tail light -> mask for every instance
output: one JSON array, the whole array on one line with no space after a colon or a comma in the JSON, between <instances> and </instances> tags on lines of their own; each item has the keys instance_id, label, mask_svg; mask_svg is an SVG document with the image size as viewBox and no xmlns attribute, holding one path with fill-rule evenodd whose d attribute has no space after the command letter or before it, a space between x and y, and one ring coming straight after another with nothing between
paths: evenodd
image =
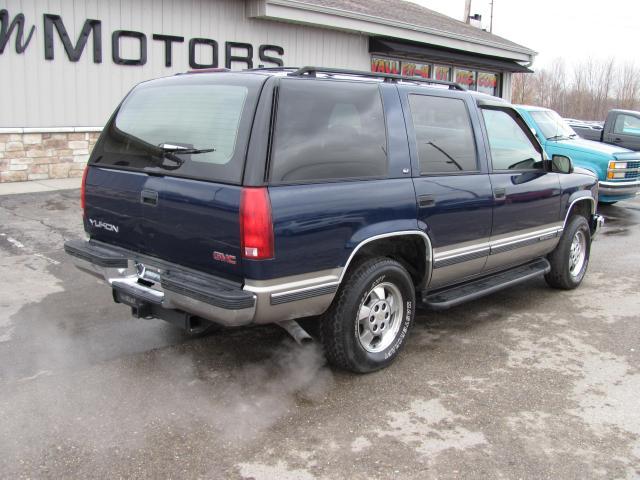
<instances>
[{"instance_id":1,"label":"tail light","mask_svg":"<svg viewBox=\"0 0 640 480\"><path fill-rule=\"evenodd\" d=\"M241 237L242 258L260 260L273 258L274 254L274 241L271 208L267 187L258 187L256 188L243 188L241 196L240 215Z\"/></svg>"},{"instance_id":2,"label":"tail light","mask_svg":"<svg viewBox=\"0 0 640 480\"><path fill-rule=\"evenodd\" d=\"M84 216L86 203L85 197L86 185L86 179L89 167L87 166L84 170L82 178L80 197L80 200L81 208Z\"/></svg>"}]
</instances>

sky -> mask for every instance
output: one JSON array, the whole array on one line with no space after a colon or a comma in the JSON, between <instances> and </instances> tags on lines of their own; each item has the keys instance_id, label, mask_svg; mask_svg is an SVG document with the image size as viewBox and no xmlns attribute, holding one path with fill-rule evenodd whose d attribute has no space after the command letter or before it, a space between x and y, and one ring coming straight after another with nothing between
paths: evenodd
<instances>
[{"instance_id":1,"label":"sky","mask_svg":"<svg viewBox=\"0 0 640 480\"><path fill-rule=\"evenodd\" d=\"M598 60L608 59L613 55L619 63L635 61L640 66L640 0L535 0L494 0L493 33L530 48L538 52L533 69L547 67L557 57L565 59L570 65L591 57ZM465 0L409 0L428 8L461 20L464 15ZM490 0L471 0L471 15L478 13L482 15L483 28L489 29L490 9Z\"/></svg>"}]
</instances>

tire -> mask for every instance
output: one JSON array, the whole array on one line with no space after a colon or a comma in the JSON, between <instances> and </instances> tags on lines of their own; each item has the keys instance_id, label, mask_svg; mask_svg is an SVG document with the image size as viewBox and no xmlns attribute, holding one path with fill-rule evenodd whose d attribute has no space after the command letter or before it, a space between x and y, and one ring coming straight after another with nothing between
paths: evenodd
<instances>
[{"instance_id":1,"label":"tire","mask_svg":"<svg viewBox=\"0 0 640 480\"><path fill-rule=\"evenodd\" d=\"M388 258L373 258L358 265L341 286L330 308L320 319L320 339L328 362L334 366L357 373L372 372L386 367L394 361L405 342L415 316L415 288L410 276L401 264Z\"/></svg>"},{"instance_id":2,"label":"tire","mask_svg":"<svg viewBox=\"0 0 640 480\"><path fill-rule=\"evenodd\" d=\"M567 290L574 289L579 286L583 279L587 269L590 255L591 239L589 225L586 219L580 215L576 215L571 218L558 244L553 252L547 256L551 266L551 271L545 275L545 279L550 287ZM579 248L575 247L579 244Z\"/></svg>"}]
</instances>

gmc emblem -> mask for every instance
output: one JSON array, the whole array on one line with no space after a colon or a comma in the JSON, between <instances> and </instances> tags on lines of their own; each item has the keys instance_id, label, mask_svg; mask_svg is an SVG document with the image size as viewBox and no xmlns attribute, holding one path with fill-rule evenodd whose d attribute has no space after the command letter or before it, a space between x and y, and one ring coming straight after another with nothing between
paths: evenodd
<instances>
[{"instance_id":1,"label":"gmc emblem","mask_svg":"<svg viewBox=\"0 0 640 480\"><path fill-rule=\"evenodd\" d=\"M217 261L223 262L229 264L234 265L237 263L236 260L236 256L227 254L220 252L214 251L213 254L213 259Z\"/></svg>"}]
</instances>

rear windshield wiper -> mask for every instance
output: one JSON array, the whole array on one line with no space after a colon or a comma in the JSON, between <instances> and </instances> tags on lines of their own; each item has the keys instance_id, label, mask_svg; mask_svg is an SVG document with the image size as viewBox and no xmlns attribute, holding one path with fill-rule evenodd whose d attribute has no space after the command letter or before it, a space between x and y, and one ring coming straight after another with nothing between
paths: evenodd
<instances>
[{"instance_id":1,"label":"rear windshield wiper","mask_svg":"<svg viewBox=\"0 0 640 480\"><path fill-rule=\"evenodd\" d=\"M216 148L199 149L186 147L167 143L164 143L159 145L163 152L173 154L196 154L207 153L216 151Z\"/></svg>"},{"instance_id":2,"label":"rear windshield wiper","mask_svg":"<svg viewBox=\"0 0 640 480\"><path fill-rule=\"evenodd\" d=\"M167 143L159 144L161 161L160 162L156 162L159 167L169 170L175 170L179 168L184 164L185 160L177 155L186 154L196 154L207 153L215 151L215 148L201 149L191 148ZM175 163L173 165L169 165L165 164L165 159Z\"/></svg>"},{"instance_id":3,"label":"rear windshield wiper","mask_svg":"<svg viewBox=\"0 0 640 480\"><path fill-rule=\"evenodd\" d=\"M556 140L560 140L569 138L563 135L556 135L554 136L548 137L546 140L552 141Z\"/></svg>"}]
</instances>

